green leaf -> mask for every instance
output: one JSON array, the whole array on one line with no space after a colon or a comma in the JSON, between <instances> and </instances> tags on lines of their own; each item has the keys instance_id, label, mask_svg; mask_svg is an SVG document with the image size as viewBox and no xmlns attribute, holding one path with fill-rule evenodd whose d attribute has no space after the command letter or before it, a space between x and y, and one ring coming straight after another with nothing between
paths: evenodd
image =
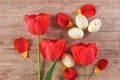
<instances>
[{"instance_id":1,"label":"green leaf","mask_svg":"<svg viewBox=\"0 0 120 80\"><path fill-rule=\"evenodd\" d=\"M57 60L56 58L51 64L49 69L45 77L45 80L51 80L51 77L56 64Z\"/></svg>"}]
</instances>

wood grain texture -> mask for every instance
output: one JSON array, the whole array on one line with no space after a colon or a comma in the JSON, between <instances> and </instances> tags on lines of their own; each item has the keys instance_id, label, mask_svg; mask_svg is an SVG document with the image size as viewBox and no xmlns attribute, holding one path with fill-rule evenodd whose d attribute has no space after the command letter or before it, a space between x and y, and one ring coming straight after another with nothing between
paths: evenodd
<instances>
[{"instance_id":1,"label":"wood grain texture","mask_svg":"<svg viewBox=\"0 0 120 80\"><path fill-rule=\"evenodd\" d=\"M93 64L88 66L87 75L88 80L120 80L120 0L0 0L0 80L37 80L37 64L36 43L36 36L31 35L27 30L24 20L24 15L27 14L35 13L44 12L48 13L51 17L51 21L47 33L40 37L43 38L56 39L56 38L60 39L64 39L67 40L67 45L66 52L69 52L69 46L73 44L80 41L88 43L88 42L92 42L96 41L98 46L98 53L97 58ZM71 16L72 20L74 21L75 16L74 14L75 10L85 3L91 3L95 4L97 8L97 12L95 16L89 19L89 21L93 19L94 18L100 18L102 21L102 27L100 31L96 33L90 34L86 31L85 33L85 37L83 39L79 40L73 40L69 38L67 34L68 28L61 28L55 23L54 16L56 13L61 11L66 13ZM15 38L17 38L21 37L22 36L29 40L29 41L31 45L29 53L29 58L25 58L21 57L14 48L13 46L13 42ZM98 74L93 74L93 70L94 66L98 59L102 59L100 58L106 58L109 60L109 64L106 70ZM58 62L54 72L53 75L53 80L65 80L62 75L61 68L62 63ZM47 71L50 64L50 62L46 60L42 59L42 77L46 74L46 70ZM76 79L77 80L81 80L80 74L81 76L82 74L82 68L78 65L74 66L78 71L78 75Z\"/></svg>"}]
</instances>

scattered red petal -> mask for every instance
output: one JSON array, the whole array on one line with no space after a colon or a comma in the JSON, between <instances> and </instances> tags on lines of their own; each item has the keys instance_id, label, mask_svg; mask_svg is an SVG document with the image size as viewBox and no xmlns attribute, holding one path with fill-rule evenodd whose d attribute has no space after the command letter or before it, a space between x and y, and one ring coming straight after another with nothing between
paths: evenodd
<instances>
[{"instance_id":1,"label":"scattered red petal","mask_svg":"<svg viewBox=\"0 0 120 80\"><path fill-rule=\"evenodd\" d=\"M67 14L60 12L56 14L56 20L59 26L63 27L67 27L67 26L71 20L70 19L70 18Z\"/></svg>"},{"instance_id":2,"label":"scattered red petal","mask_svg":"<svg viewBox=\"0 0 120 80\"><path fill-rule=\"evenodd\" d=\"M67 68L62 71L62 72L64 76L67 80L74 80L76 78L77 74L76 70L75 69L71 67L72 68Z\"/></svg>"},{"instance_id":3,"label":"scattered red petal","mask_svg":"<svg viewBox=\"0 0 120 80\"><path fill-rule=\"evenodd\" d=\"M90 17L95 15L96 11L95 6L92 4L84 4L84 5L80 7L81 14L87 17Z\"/></svg>"},{"instance_id":4,"label":"scattered red petal","mask_svg":"<svg viewBox=\"0 0 120 80\"><path fill-rule=\"evenodd\" d=\"M29 46L28 45L28 41L24 38L20 37L22 38L16 39L14 41L14 47L19 53L23 53L23 52L27 51Z\"/></svg>"},{"instance_id":5,"label":"scattered red petal","mask_svg":"<svg viewBox=\"0 0 120 80\"><path fill-rule=\"evenodd\" d=\"M108 64L108 60L106 59L101 59L97 62L96 66L101 70L104 70Z\"/></svg>"}]
</instances>

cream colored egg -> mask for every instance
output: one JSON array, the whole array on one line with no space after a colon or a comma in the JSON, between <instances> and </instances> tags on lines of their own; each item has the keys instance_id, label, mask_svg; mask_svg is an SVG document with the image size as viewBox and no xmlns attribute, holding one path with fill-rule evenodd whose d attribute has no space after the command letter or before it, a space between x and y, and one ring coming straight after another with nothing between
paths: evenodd
<instances>
[{"instance_id":1,"label":"cream colored egg","mask_svg":"<svg viewBox=\"0 0 120 80\"><path fill-rule=\"evenodd\" d=\"M77 27L81 28L79 29L83 29L87 28L88 24L88 21L86 17L80 14L76 16L75 20Z\"/></svg>"},{"instance_id":2,"label":"cream colored egg","mask_svg":"<svg viewBox=\"0 0 120 80\"><path fill-rule=\"evenodd\" d=\"M63 59L61 59L63 64L67 67L72 67L76 64L75 63L74 59L71 54L65 53L62 58Z\"/></svg>"},{"instance_id":3,"label":"cream colored egg","mask_svg":"<svg viewBox=\"0 0 120 80\"><path fill-rule=\"evenodd\" d=\"M79 39L83 38L84 34L83 30L82 30L78 28L73 28L69 29L68 33L69 37L71 37L73 39Z\"/></svg>"},{"instance_id":4,"label":"cream colored egg","mask_svg":"<svg viewBox=\"0 0 120 80\"><path fill-rule=\"evenodd\" d=\"M90 23L88 27L88 31L91 33L99 31L99 30L101 26L101 24L102 24L100 19L93 19Z\"/></svg>"}]
</instances>

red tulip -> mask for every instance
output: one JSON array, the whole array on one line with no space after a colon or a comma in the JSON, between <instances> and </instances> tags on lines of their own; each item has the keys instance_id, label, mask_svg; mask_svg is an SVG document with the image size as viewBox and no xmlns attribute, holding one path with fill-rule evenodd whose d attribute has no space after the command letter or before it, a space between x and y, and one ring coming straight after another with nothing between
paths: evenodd
<instances>
[{"instance_id":1,"label":"red tulip","mask_svg":"<svg viewBox=\"0 0 120 80\"><path fill-rule=\"evenodd\" d=\"M100 59L97 63L95 69L95 71L93 72L97 73L105 69L108 64L108 60L106 59Z\"/></svg>"},{"instance_id":2,"label":"red tulip","mask_svg":"<svg viewBox=\"0 0 120 80\"><path fill-rule=\"evenodd\" d=\"M28 30L31 34L35 35L39 35L43 34L47 31L49 19L49 16L45 13L41 13L37 15L34 14L30 15L25 15L25 19Z\"/></svg>"},{"instance_id":3,"label":"red tulip","mask_svg":"<svg viewBox=\"0 0 120 80\"><path fill-rule=\"evenodd\" d=\"M72 46L71 47L71 51L73 56L75 60L78 64L87 65L92 63L96 57L97 51L96 43L85 44L83 43L77 43Z\"/></svg>"},{"instance_id":4,"label":"red tulip","mask_svg":"<svg viewBox=\"0 0 120 80\"><path fill-rule=\"evenodd\" d=\"M40 49L41 53L43 56L45 58L49 60L53 60L52 61L56 59L60 60L63 55L65 48L66 44L65 40L51 40L43 39L42 41L41 39L40 45Z\"/></svg>"},{"instance_id":5,"label":"red tulip","mask_svg":"<svg viewBox=\"0 0 120 80\"><path fill-rule=\"evenodd\" d=\"M56 14L56 20L59 26L63 27L67 27L65 26L70 27L72 26L71 18L70 20L70 18L67 14L59 12L59 13Z\"/></svg>"},{"instance_id":6,"label":"red tulip","mask_svg":"<svg viewBox=\"0 0 120 80\"><path fill-rule=\"evenodd\" d=\"M77 10L77 13L80 14L85 15L83 16L89 17L94 16L96 12L95 6L92 4L84 4L84 5L80 7L81 8Z\"/></svg>"},{"instance_id":7,"label":"red tulip","mask_svg":"<svg viewBox=\"0 0 120 80\"><path fill-rule=\"evenodd\" d=\"M28 41L24 38L18 38L20 39L15 39L14 42L14 47L23 57L27 57L28 48L29 46L28 45Z\"/></svg>"},{"instance_id":8,"label":"red tulip","mask_svg":"<svg viewBox=\"0 0 120 80\"><path fill-rule=\"evenodd\" d=\"M64 76L67 80L75 80L75 79L77 75L77 73L75 69L71 67L64 69L62 72Z\"/></svg>"}]
</instances>

